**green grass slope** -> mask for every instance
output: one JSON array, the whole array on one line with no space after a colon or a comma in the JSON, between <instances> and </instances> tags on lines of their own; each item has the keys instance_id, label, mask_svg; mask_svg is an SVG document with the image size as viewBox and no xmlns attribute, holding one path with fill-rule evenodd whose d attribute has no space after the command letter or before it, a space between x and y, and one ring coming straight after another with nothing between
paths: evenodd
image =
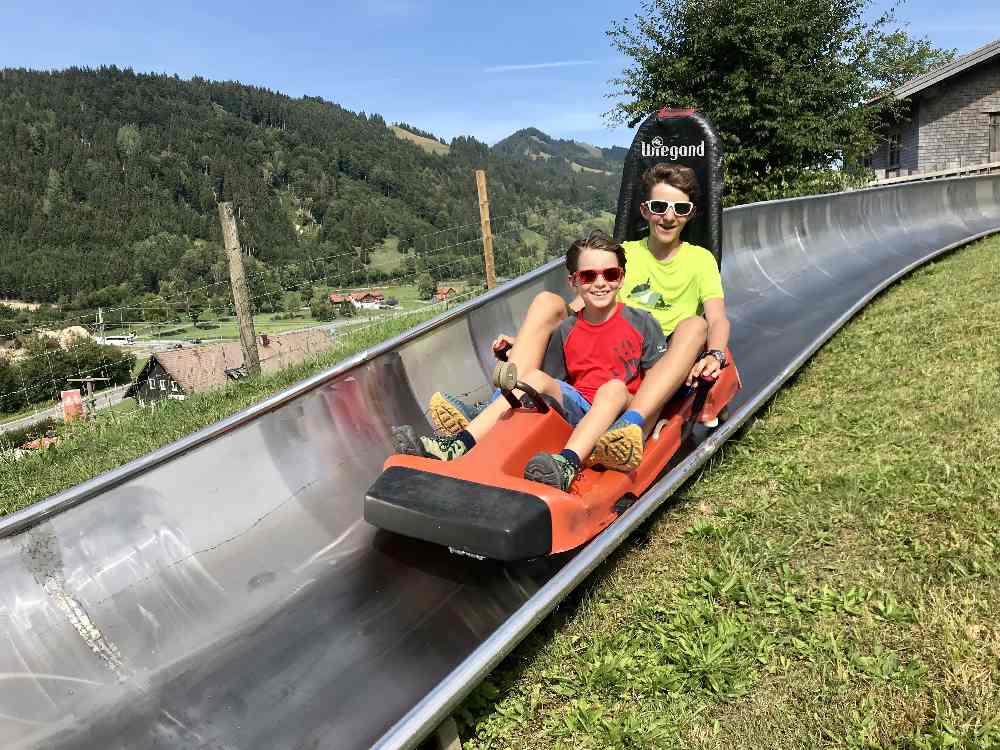
<instances>
[{"instance_id":1,"label":"green grass slope","mask_svg":"<svg viewBox=\"0 0 1000 750\"><path fill-rule=\"evenodd\" d=\"M995 342L1000 340L999 238L991 238L923 268L881 297L827 344L767 408L508 659L461 708L467 748L665 748L707 749L878 748L983 748L1000 746L1000 596L1000 385Z\"/></svg>"},{"instance_id":2,"label":"green grass slope","mask_svg":"<svg viewBox=\"0 0 1000 750\"><path fill-rule=\"evenodd\" d=\"M430 153L442 155L448 154L450 150L449 146L443 144L436 140L419 135L396 125L390 126L390 128L395 135L400 138L414 143Z\"/></svg>"}]
</instances>

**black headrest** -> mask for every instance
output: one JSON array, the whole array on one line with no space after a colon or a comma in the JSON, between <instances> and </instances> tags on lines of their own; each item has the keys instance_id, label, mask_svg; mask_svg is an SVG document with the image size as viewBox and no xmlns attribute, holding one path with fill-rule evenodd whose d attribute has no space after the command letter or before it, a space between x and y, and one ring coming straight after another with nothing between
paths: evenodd
<instances>
[{"instance_id":1,"label":"black headrest","mask_svg":"<svg viewBox=\"0 0 1000 750\"><path fill-rule=\"evenodd\" d=\"M640 215L639 204L644 199L641 178L646 169L660 162L678 163L694 169L703 193L697 215L684 229L683 240L708 248L721 264L722 228L723 151L717 132L702 112L691 109L678 110L662 109L647 117L637 131L625 161L613 236L619 241L640 239L648 233L648 227Z\"/></svg>"}]
</instances>

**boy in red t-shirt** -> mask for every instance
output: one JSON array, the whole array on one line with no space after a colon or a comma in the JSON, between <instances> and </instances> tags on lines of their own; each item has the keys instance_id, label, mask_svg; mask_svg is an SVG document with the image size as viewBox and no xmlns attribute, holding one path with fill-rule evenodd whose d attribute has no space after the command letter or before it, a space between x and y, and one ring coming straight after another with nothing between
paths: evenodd
<instances>
[{"instance_id":1,"label":"boy in red t-shirt","mask_svg":"<svg viewBox=\"0 0 1000 750\"><path fill-rule=\"evenodd\" d=\"M598 439L619 417L641 427L642 416L627 409L641 382L643 372L653 366L666 349L666 341L658 322L647 312L619 304L616 294L624 276L625 254L621 246L601 231L592 232L588 239L575 241L565 255L571 284L585 305L576 317L566 320L550 338L542 369L525 373L520 380L558 401L574 430L564 449L557 454L539 453L530 459L524 471L525 478L567 490L581 468L581 458L589 457ZM449 461L470 451L509 407L504 398L497 398L454 437L421 437L417 446L411 431L395 430L400 452L419 453ZM634 470L642 460L642 442L620 468L627 471Z\"/></svg>"}]
</instances>

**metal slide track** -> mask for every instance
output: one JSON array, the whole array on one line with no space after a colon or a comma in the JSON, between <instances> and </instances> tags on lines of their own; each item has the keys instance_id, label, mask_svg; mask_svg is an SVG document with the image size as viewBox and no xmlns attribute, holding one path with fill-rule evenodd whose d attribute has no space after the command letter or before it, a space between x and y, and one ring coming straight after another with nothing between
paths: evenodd
<instances>
[{"instance_id":1,"label":"metal slide track","mask_svg":"<svg viewBox=\"0 0 1000 750\"><path fill-rule=\"evenodd\" d=\"M448 555L441 549L376 532L361 520L362 497L390 449L389 425L423 421L422 405L438 387L485 397L492 336L513 330L533 296L543 289L562 291L563 272L556 262L178 442L0 521L0 743L4 748L282 750L414 746L529 631L788 379L818 347L886 285L943 251L1000 229L1000 176L983 176L751 205L726 210L723 274L734 332L731 344L745 381L729 421L689 453L618 521L575 555L506 567Z\"/></svg>"}]
</instances>

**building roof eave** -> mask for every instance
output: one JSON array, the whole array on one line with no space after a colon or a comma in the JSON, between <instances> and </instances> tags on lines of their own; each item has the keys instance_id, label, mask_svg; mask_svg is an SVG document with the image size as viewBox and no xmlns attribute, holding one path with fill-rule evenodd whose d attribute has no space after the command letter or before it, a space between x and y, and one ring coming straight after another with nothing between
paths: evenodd
<instances>
[{"instance_id":1,"label":"building roof eave","mask_svg":"<svg viewBox=\"0 0 1000 750\"><path fill-rule=\"evenodd\" d=\"M135 376L134 383L137 384L143 380L147 376L148 372L152 367L157 355L153 354L152 353L151 355L141 369Z\"/></svg>"},{"instance_id":2,"label":"building roof eave","mask_svg":"<svg viewBox=\"0 0 1000 750\"><path fill-rule=\"evenodd\" d=\"M877 97L865 103L870 104L890 95L898 99L905 99L933 86L983 63L987 62L1000 55L1000 39L991 42L964 55L949 63L944 64L901 85L888 94Z\"/></svg>"},{"instance_id":3,"label":"building roof eave","mask_svg":"<svg viewBox=\"0 0 1000 750\"><path fill-rule=\"evenodd\" d=\"M141 382L146 379L155 359L155 354L151 354L140 370L136 375L133 381L126 390L122 398L127 398L135 396Z\"/></svg>"}]
</instances>

